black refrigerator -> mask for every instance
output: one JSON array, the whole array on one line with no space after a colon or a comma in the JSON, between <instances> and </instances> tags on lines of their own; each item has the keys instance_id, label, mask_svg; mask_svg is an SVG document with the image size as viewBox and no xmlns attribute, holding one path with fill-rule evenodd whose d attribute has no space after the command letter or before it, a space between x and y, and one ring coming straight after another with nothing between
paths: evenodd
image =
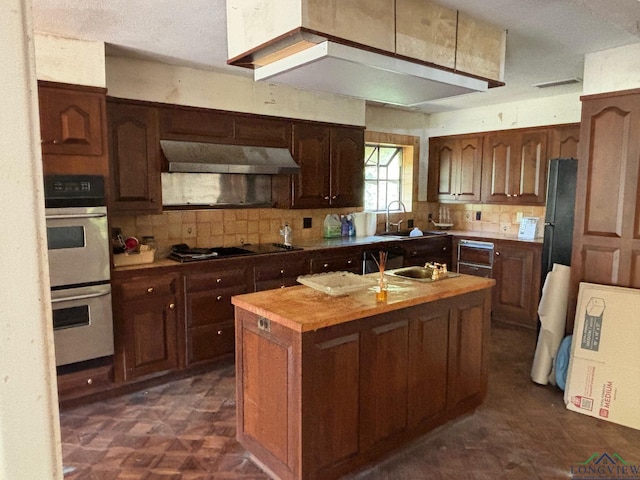
<instances>
[{"instance_id":1,"label":"black refrigerator","mask_svg":"<svg viewBox=\"0 0 640 480\"><path fill-rule=\"evenodd\" d=\"M571 262L574 216L577 170L577 159L550 159L547 187L546 212L544 227L544 236L542 256L542 280L541 285L543 285L548 272L552 270L554 263L570 266Z\"/></svg>"}]
</instances>

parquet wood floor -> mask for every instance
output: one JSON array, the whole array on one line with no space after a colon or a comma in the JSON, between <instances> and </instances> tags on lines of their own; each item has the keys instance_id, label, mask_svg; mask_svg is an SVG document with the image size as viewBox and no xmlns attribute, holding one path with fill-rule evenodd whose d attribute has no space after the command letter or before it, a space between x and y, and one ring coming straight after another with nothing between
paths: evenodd
<instances>
[{"instance_id":1,"label":"parquet wood floor","mask_svg":"<svg viewBox=\"0 0 640 480\"><path fill-rule=\"evenodd\" d=\"M506 479L539 480L571 478L571 470L595 453L616 453L629 464L640 465L640 431L565 410L561 391L552 386L538 386L529 379L536 338L535 333L494 323L492 327L492 345L488 397L475 413L440 428L374 466L349 477L354 480L387 480L454 479L489 480ZM270 478L248 459L248 454L235 440L235 385L233 364L224 364L209 372L131 394L61 411L63 463L68 472L64 480L261 480Z\"/></svg>"}]
</instances>

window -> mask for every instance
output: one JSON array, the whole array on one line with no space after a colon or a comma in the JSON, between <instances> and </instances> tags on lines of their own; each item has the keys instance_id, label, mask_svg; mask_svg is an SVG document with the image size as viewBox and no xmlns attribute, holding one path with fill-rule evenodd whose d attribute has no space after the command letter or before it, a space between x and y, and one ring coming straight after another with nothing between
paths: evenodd
<instances>
[{"instance_id":1,"label":"window","mask_svg":"<svg viewBox=\"0 0 640 480\"><path fill-rule=\"evenodd\" d=\"M389 202L403 199L402 185L403 181L403 147L372 144L366 144L365 149L365 199L364 206L366 211L385 211ZM396 204L393 210L400 209Z\"/></svg>"}]
</instances>

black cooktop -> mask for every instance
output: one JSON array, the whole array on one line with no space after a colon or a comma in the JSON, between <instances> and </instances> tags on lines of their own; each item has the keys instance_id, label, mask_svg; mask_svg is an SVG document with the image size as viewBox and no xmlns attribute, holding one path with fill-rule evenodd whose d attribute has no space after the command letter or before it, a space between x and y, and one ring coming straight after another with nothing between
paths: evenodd
<instances>
[{"instance_id":1,"label":"black cooktop","mask_svg":"<svg viewBox=\"0 0 640 480\"><path fill-rule=\"evenodd\" d=\"M167 258L181 262L190 262L250 255L284 252L296 250L302 250L300 247L286 246L282 244L272 243L270 244L246 244L241 247L218 247L206 248L190 247L186 244L179 244L173 246Z\"/></svg>"}]
</instances>

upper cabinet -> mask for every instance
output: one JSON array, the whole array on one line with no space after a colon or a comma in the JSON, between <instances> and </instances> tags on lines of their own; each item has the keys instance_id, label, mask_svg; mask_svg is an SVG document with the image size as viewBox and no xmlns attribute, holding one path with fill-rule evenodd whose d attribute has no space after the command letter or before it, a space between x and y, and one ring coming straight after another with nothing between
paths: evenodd
<instances>
[{"instance_id":1,"label":"upper cabinet","mask_svg":"<svg viewBox=\"0 0 640 480\"><path fill-rule=\"evenodd\" d=\"M228 56L232 64L252 68L261 67L311 48L327 40L393 57L397 57L446 71L488 80L493 85L501 85L503 81L506 38L506 31L457 11L429 1L413 0L362 0L346 2L328 2L321 0L280 0L274 3L262 0L227 0L227 26ZM261 15L254 15L259 10Z\"/></svg>"},{"instance_id":2,"label":"upper cabinet","mask_svg":"<svg viewBox=\"0 0 640 480\"><path fill-rule=\"evenodd\" d=\"M304 123L297 123L293 129L293 157L301 168L300 173L284 179L280 177L281 188L277 189L277 206L281 208L315 208L338 207L357 207L363 205L364 179L364 128L332 126Z\"/></svg>"},{"instance_id":3,"label":"upper cabinet","mask_svg":"<svg viewBox=\"0 0 640 480\"><path fill-rule=\"evenodd\" d=\"M429 145L428 201L454 203L454 202L465 203L476 202L480 200L482 157L482 143L483 139L481 135L446 137L433 139Z\"/></svg>"},{"instance_id":4,"label":"upper cabinet","mask_svg":"<svg viewBox=\"0 0 640 480\"><path fill-rule=\"evenodd\" d=\"M158 124L158 109L149 106L118 102L109 100L108 106L110 167L111 171L111 189L110 212L158 213L162 211L160 170L161 164L160 142Z\"/></svg>"},{"instance_id":5,"label":"upper cabinet","mask_svg":"<svg viewBox=\"0 0 640 480\"><path fill-rule=\"evenodd\" d=\"M542 130L508 131L488 135L484 140L483 152L482 197L482 203L508 203L522 205L544 205L546 193L547 151L547 129Z\"/></svg>"},{"instance_id":6,"label":"upper cabinet","mask_svg":"<svg viewBox=\"0 0 640 480\"><path fill-rule=\"evenodd\" d=\"M45 174L89 174L106 175L108 169L105 134L106 125L105 106L106 90L102 88L63 84L41 81L38 88L42 153Z\"/></svg>"},{"instance_id":7,"label":"upper cabinet","mask_svg":"<svg viewBox=\"0 0 640 480\"><path fill-rule=\"evenodd\" d=\"M557 158L578 158L578 147L580 136L580 124L573 124L569 125L559 126L550 130L548 138L549 148L548 156L550 159Z\"/></svg>"}]
</instances>

